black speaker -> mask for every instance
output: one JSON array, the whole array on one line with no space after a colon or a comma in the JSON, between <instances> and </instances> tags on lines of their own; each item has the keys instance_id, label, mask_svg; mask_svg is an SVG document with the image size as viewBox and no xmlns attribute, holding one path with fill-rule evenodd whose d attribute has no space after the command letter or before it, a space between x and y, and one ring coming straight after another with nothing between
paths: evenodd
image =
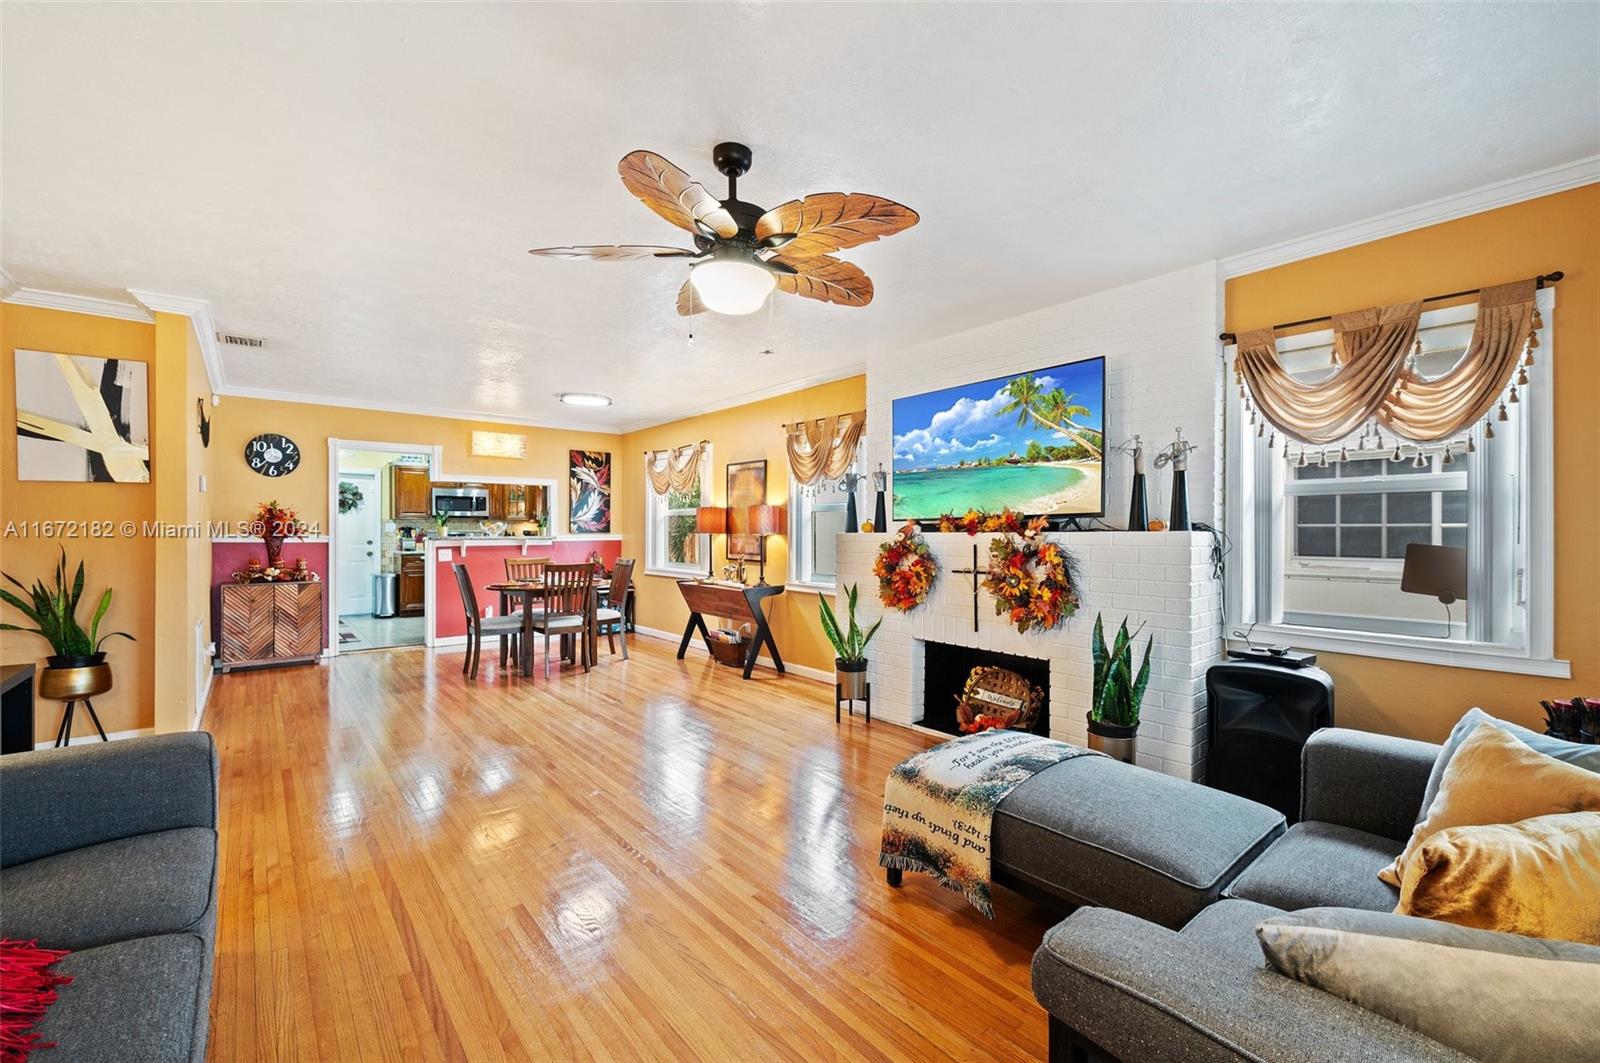
<instances>
[{"instance_id":1,"label":"black speaker","mask_svg":"<svg viewBox=\"0 0 1600 1063\"><path fill-rule=\"evenodd\" d=\"M1315 666L1298 668L1253 661L1227 661L1211 666L1206 675L1210 744L1206 764L1206 784L1279 809L1291 824L1299 819L1301 752L1313 731L1334 725L1334 694L1332 677Z\"/></svg>"}]
</instances>

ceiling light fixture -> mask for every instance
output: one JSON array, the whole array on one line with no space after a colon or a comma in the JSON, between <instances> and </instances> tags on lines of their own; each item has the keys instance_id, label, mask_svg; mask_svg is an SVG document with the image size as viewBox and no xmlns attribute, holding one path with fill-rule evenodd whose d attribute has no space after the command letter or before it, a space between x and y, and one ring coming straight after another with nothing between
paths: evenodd
<instances>
[{"instance_id":1,"label":"ceiling light fixture","mask_svg":"<svg viewBox=\"0 0 1600 1063\"><path fill-rule=\"evenodd\" d=\"M760 310L776 286L774 275L770 270L756 263L751 255L734 250L718 249L711 259L692 267L690 277L695 293L706 308L714 312L729 315L745 315Z\"/></svg>"},{"instance_id":2,"label":"ceiling light fixture","mask_svg":"<svg viewBox=\"0 0 1600 1063\"><path fill-rule=\"evenodd\" d=\"M612 399L608 396L596 393L572 392L565 392L558 395L559 400L565 404L586 407L605 407L612 405Z\"/></svg>"}]
</instances>

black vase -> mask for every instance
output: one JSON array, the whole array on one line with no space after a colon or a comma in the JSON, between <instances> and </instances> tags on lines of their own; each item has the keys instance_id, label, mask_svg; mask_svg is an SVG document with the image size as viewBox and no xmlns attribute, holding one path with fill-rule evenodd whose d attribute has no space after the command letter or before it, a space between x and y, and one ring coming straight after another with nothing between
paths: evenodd
<instances>
[{"instance_id":1,"label":"black vase","mask_svg":"<svg viewBox=\"0 0 1600 1063\"><path fill-rule=\"evenodd\" d=\"M874 531L883 532L887 530L886 502L884 489L878 489L876 493L874 513Z\"/></svg>"},{"instance_id":2,"label":"black vase","mask_svg":"<svg viewBox=\"0 0 1600 1063\"><path fill-rule=\"evenodd\" d=\"M1146 484L1146 473L1136 472L1133 477L1133 483L1127 529L1133 531L1146 531L1149 527Z\"/></svg>"},{"instance_id":3,"label":"black vase","mask_svg":"<svg viewBox=\"0 0 1600 1063\"><path fill-rule=\"evenodd\" d=\"M1189 509L1187 495L1187 483L1186 470L1174 469L1169 526L1170 531L1189 531L1190 527Z\"/></svg>"},{"instance_id":4,"label":"black vase","mask_svg":"<svg viewBox=\"0 0 1600 1063\"><path fill-rule=\"evenodd\" d=\"M854 490L847 493L847 504L846 519L844 531L848 533L856 533L859 529L856 499Z\"/></svg>"}]
</instances>

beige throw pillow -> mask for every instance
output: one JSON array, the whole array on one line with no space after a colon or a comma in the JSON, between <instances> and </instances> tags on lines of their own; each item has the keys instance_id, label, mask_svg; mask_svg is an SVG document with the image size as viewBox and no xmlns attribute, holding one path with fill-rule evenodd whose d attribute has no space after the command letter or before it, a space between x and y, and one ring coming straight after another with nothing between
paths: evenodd
<instances>
[{"instance_id":1,"label":"beige throw pillow","mask_svg":"<svg viewBox=\"0 0 1600 1063\"><path fill-rule=\"evenodd\" d=\"M1534 817L1578 811L1600 811L1600 776L1532 750L1512 735L1486 722L1473 731L1457 750L1445 770L1438 793L1397 859L1378 873L1381 880L1399 888L1402 884L1401 872L1419 846L1440 830L1460 826L1517 822Z\"/></svg>"},{"instance_id":2,"label":"beige throw pillow","mask_svg":"<svg viewBox=\"0 0 1600 1063\"><path fill-rule=\"evenodd\" d=\"M1490 932L1388 913L1319 907L1268 918L1256 930L1269 965L1282 974L1352 1002L1477 1059L1499 1063L1575 1063L1600 1059L1600 1025L1592 1020L1594 1001L1600 998L1600 947ZM1318 1059L1315 1046L1307 1045L1306 1058ZM1375 1044L1370 1059L1384 1058Z\"/></svg>"},{"instance_id":3,"label":"beige throw pillow","mask_svg":"<svg viewBox=\"0 0 1600 1063\"><path fill-rule=\"evenodd\" d=\"M1400 903L1395 912L1483 929L1600 945L1600 812L1578 812L1538 817L1517 823L1446 828L1427 839L1412 853L1403 870Z\"/></svg>"}]
</instances>

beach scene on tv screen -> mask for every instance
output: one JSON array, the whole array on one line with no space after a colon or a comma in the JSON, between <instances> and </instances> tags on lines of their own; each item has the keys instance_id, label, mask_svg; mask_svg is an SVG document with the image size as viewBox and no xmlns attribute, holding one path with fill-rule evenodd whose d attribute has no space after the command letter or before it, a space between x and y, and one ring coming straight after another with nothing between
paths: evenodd
<instances>
[{"instance_id":1,"label":"beach scene on tv screen","mask_svg":"<svg viewBox=\"0 0 1600 1063\"><path fill-rule=\"evenodd\" d=\"M1030 515L1064 516L1102 513L1104 359L1092 359L893 400L893 515L896 520L929 520L974 509L996 513L1005 507Z\"/></svg>"}]
</instances>

